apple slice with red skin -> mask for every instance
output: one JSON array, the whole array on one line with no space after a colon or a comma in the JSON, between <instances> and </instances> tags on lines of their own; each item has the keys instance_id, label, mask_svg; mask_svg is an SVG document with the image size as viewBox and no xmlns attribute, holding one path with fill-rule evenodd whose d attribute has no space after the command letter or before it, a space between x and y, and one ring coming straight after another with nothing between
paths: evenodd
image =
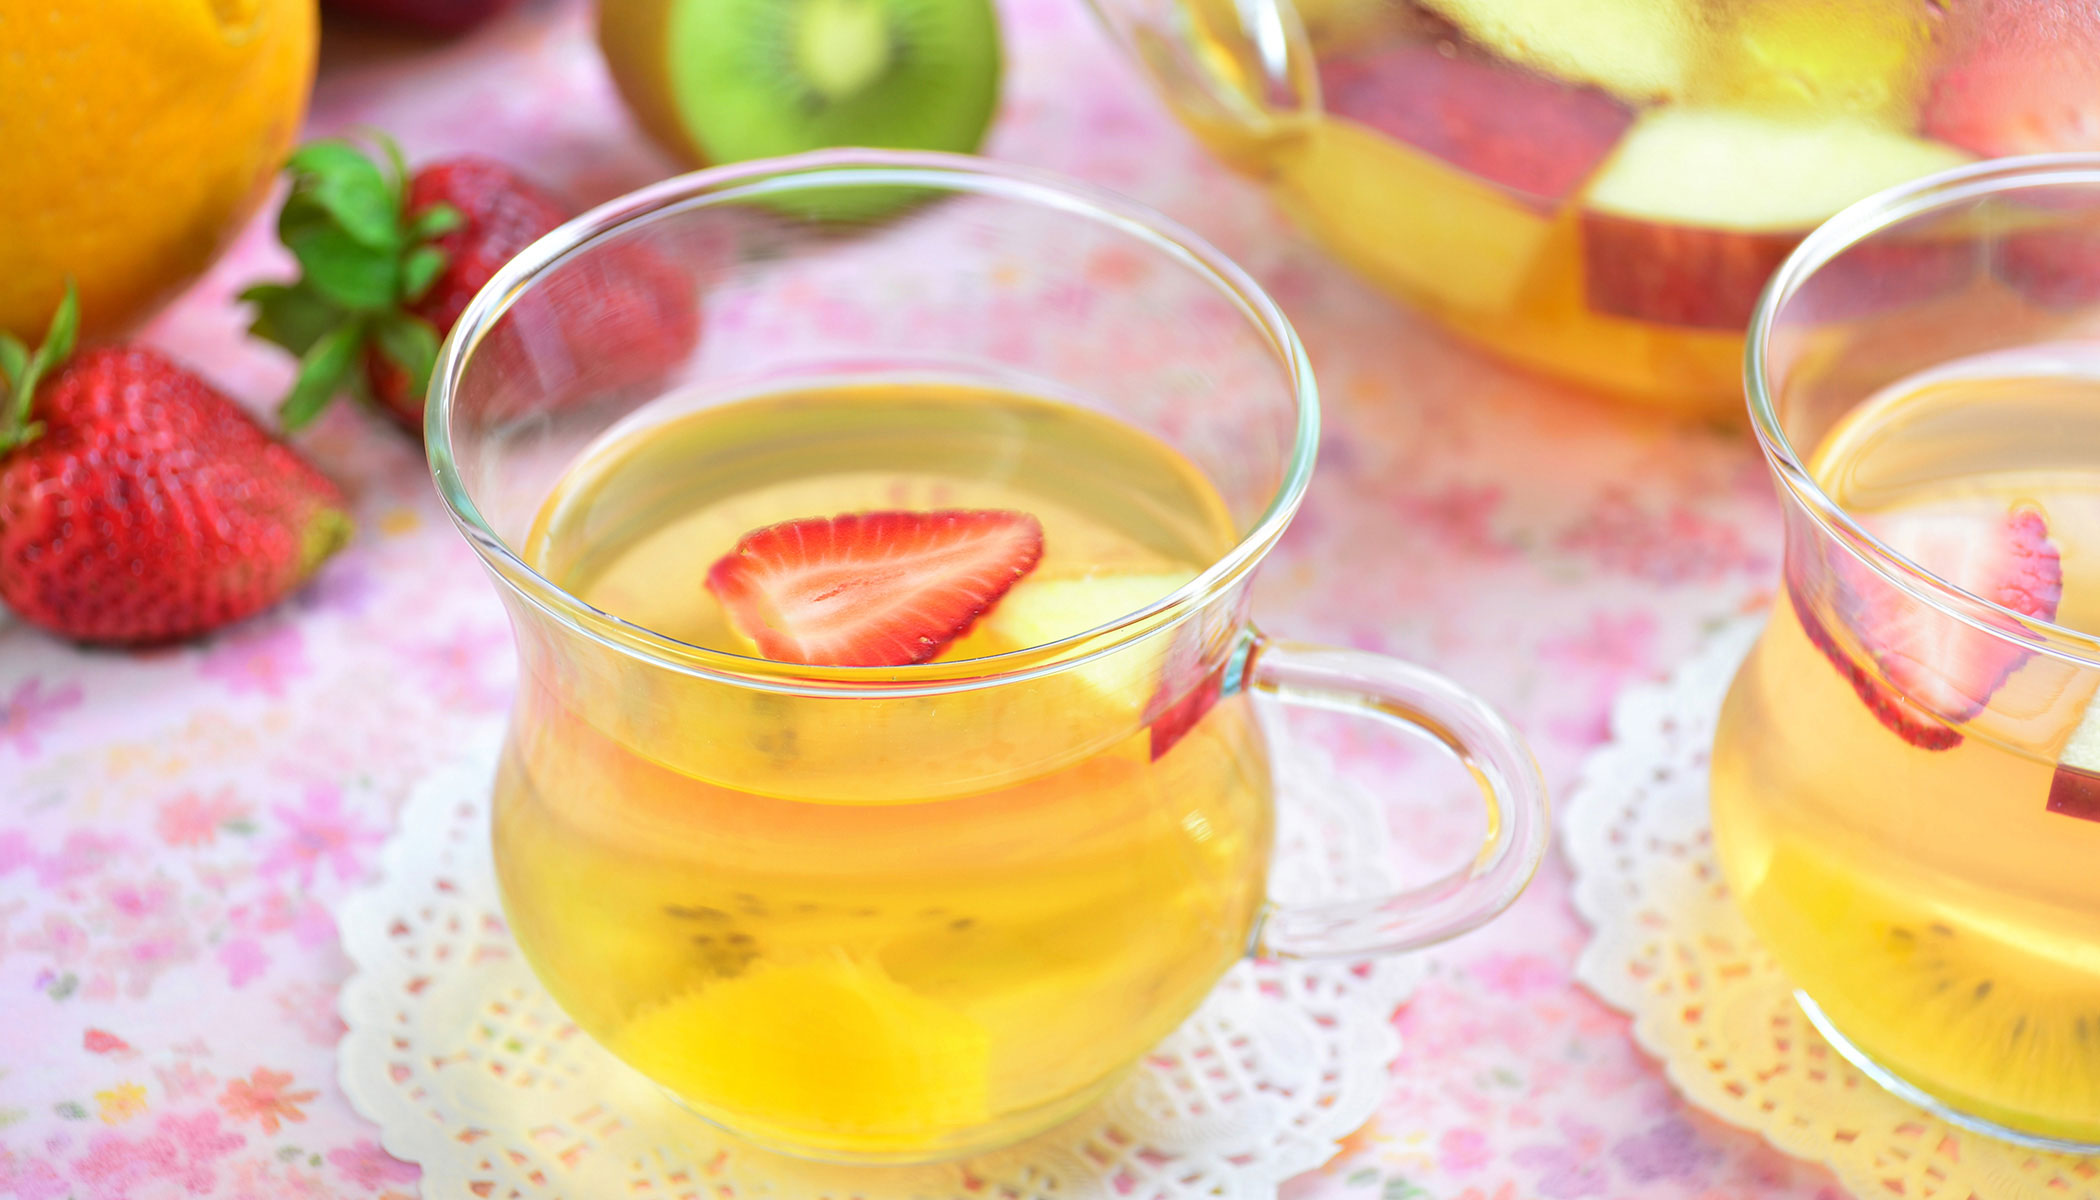
<instances>
[{"instance_id":1,"label":"apple slice with red skin","mask_svg":"<svg viewBox=\"0 0 2100 1200\"><path fill-rule=\"evenodd\" d=\"M2065 747L2053 777L2047 803L2047 811L2084 820L2100 822L2100 703L2091 703Z\"/></svg>"},{"instance_id":2,"label":"apple slice with red skin","mask_svg":"<svg viewBox=\"0 0 2100 1200\"><path fill-rule=\"evenodd\" d=\"M1779 116L1724 110L1669 109L1644 116L1589 190L1582 220L1586 300L1599 313L1692 328L1738 329L1747 321L1770 274L1810 230L1849 203L1896 183L1968 160L1961 151L1885 130L1859 118ZM1820 284L1833 317L1848 305L1860 312L1944 292L1970 278L1973 258L1963 246L1920 239L1863 247L1832 264L1831 275Z\"/></svg>"},{"instance_id":3,"label":"apple slice with red skin","mask_svg":"<svg viewBox=\"0 0 2100 1200\"><path fill-rule=\"evenodd\" d=\"M1597 265L1585 272L1587 301L1596 311L1677 326L1710 329L1739 329L1746 325L1768 279L1806 235L1805 231L1762 233L1667 225L1591 212L1582 218L1585 261ZM1975 277L1977 256L1962 241L1921 239L1860 243L1824 265L1796 297L1795 310L1821 321L1857 318L1950 293Z\"/></svg>"},{"instance_id":4,"label":"apple slice with red skin","mask_svg":"<svg viewBox=\"0 0 2100 1200\"><path fill-rule=\"evenodd\" d=\"M1360 124L1503 189L1538 212L1553 212L1597 170L1633 123L1634 110L1600 90L1549 80L1506 62L1484 59L1464 46L1449 41L1396 43L1362 54L1325 58L1319 65L1325 111Z\"/></svg>"}]
</instances>

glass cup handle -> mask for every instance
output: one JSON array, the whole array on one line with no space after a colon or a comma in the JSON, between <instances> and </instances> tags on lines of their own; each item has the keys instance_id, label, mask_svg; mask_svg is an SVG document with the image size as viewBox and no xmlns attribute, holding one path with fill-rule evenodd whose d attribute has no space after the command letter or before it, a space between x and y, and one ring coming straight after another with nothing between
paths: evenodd
<instances>
[{"instance_id":1,"label":"glass cup handle","mask_svg":"<svg viewBox=\"0 0 2100 1200\"><path fill-rule=\"evenodd\" d=\"M1287 704L1365 715L1426 733L1458 757L1475 779L1487 806L1488 830L1482 846L1470 863L1432 882L1382 898L1271 907L1257 932L1256 954L1288 958L1361 957L1404 951L1443 941L1476 927L1504 910L1524 888L1541 861L1549 834L1547 791L1537 765L1518 732L1489 705L1438 674L1383 655L1256 638L1242 673L1243 686L1270 694Z\"/></svg>"}]
</instances>

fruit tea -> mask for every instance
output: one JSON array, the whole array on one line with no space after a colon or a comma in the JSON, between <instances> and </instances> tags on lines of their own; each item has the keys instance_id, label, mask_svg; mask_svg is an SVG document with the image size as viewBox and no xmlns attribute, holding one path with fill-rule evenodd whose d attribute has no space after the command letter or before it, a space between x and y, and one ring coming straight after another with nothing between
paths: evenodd
<instances>
[{"instance_id":1,"label":"fruit tea","mask_svg":"<svg viewBox=\"0 0 2100 1200\"><path fill-rule=\"evenodd\" d=\"M1953 1109L2018 1132L2100 1144L2100 755L2096 673L1971 627L1902 593L1857 561L1799 566L1797 548L1770 626L1727 698L1711 763L1715 840L1729 884L1756 934L1833 1027L1874 1062ZM2089 633L2100 632L2100 358L2090 350L2005 352L1957 362L1896 385L1860 406L1824 438L1809 468L1824 490L1886 544L1943 580L2022 615Z\"/></svg>"},{"instance_id":2,"label":"fruit tea","mask_svg":"<svg viewBox=\"0 0 2100 1200\"><path fill-rule=\"evenodd\" d=\"M942 697L957 753L884 758L899 729L864 698L805 720L787 698L739 686L606 690L607 705L526 648L517 737L501 770L494 803L498 870L510 923L538 974L581 1027L699 1113L759 1139L854 1159L923 1158L1020 1137L1077 1111L1185 1016L1245 948L1260 903L1271 839L1270 778L1262 739L1244 694L1219 699L1217 683L1176 690L1177 637L1155 656L1106 655L1042 677ZM525 545L525 558L551 581L605 613L691 648L824 666L956 662L1029 650L1111 623L1177 591L1236 542L1236 524L1208 480L1177 452L1139 430L1079 407L971 385L870 381L644 414L586 451L551 492ZM844 746L875 766L829 773L819 760Z\"/></svg>"},{"instance_id":3,"label":"fruit tea","mask_svg":"<svg viewBox=\"0 0 2100 1200\"><path fill-rule=\"evenodd\" d=\"M1807 232L1851 202L1908 179L1989 156L2087 148L2100 112L2100 9L2045 0L1945 3L1923 0L1294 0L1311 42L1322 105L1314 118L1243 127L1187 107L1183 114L1221 155L1273 182L1283 203L1345 260L1375 281L1512 359L1627 395L1718 410L1738 404L1743 330L1767 277ZM1874 264L1879 279L1862 280L1862 307L1928 298L1973 282L1975 263L1929 252ZM1219 30L1202 61L1230 66L1240 18L1221 0L1183 0L1198 36ZM2014 252L1982 268L2019 293L2052 267Z\"/></svg>"}]
</instances>

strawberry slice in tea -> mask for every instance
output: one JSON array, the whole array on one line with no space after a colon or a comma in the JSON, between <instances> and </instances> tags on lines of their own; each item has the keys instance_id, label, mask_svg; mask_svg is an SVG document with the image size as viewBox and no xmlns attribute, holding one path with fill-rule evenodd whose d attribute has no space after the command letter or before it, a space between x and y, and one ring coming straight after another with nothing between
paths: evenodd
<instances>
[{"instance_id":1,"label":"strawberry slice in tea","mask_svg":"<svg viewBox=\"0 0 2100 1200\"><path fill-rule=\"evenodd\" d=\"M736 627L753 640L765 658L813 665L880 666L908 665L933 659L1037 566L1043 550L1042 524L1026 513L999 510L871 511L785 521L750 533L710 569L706 584Z\"/></svg>"}]
</instances>

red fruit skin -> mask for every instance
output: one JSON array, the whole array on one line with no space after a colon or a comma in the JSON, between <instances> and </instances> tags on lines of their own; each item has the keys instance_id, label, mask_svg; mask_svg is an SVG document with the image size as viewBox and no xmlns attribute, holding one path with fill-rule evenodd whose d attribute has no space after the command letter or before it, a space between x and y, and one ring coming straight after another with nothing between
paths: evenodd
<instances>
[{"instance_id":1,"label":"red fruit skin","mask_svg":"<svg viewBox=\"0 0 2100 1200\"><path fill-rule=\"evenodd\" d=\"M2046 806L2048 812L2088 821L2100 822L2100 774L2059 764L2052 777L2052 783Z\"/></svg>"},{"instance_id":2,"label":"red fruit skin","mask_svg":"<svg viewBox=\"0 0 2100 1200\"><path fill-rule=\"evenodd\" d=\"M35 415L46 424L42 435L0 458L0 599L24 620L78 641L148 645L194 636L259 613L295 590L349 534L349 520L338 488L217 390L157 353L139 348L104 348L82 354L39 390Z\"/></svg>"},{"instance_id":3,"label":"red fruit skin","mask_svg":"<svg viewBox=\"0 0 2100 1200\"><path fill-rule=\"evenodd\" d=\"M828 666L905 666L929 661L965 632L1039 562L1043 545L1041 524L1031 515L999 510L869 511L787 521L752 531L712 566L705 583L741 630L773 661ZM825 626L838 626L841 598L858 618L845 634L795 619L810 612ZM943 561L926 557L965 547L964 555Z\"/></svg>"},{"instance_id":4,"label":"red fruit skin","mask_svg":"<svg viewBox=\"0 0 2100 1200\"><path fill-rule=\"evenodd\" d=\"M2011 234L2000 244L1992 265L1996 277L2035 305L2045 309L2069 311L2100 303L2100 210L2089 214L2090 225L2032 230Z\"/></svg>"},{"instance_id":5,"label":"red fruit skin","mask_svg":"<svg viewBox=\"0 0 2100 1200\"><path fill-rule=\"evenodd\" d=\"M449 204L461 215L462 223L433 242L447 257L446 267L408 311L427 320L441 337L449 333L470 300L509 259L568 218L568 208L503 164L476 156L463 156L427 164L412 176L407 204L411 219L439 204ZM374 349L366 352L365 367L374 398L398 424L421 435L425 397L412 391L410 376Z\"/></svg>"},{"instance_id":6,"label":"red fruit skin","mask_svg":"<svg viewBox=\"0 0 2100 1200\"><path fill-rule=\"evenodd\" d=\"M1585 182L1619 142L1634 119L1634 111L1601 91L1546 79L1501 62L1481 60L1436 44L1409 42L1363 54L1324 59L1319 68L1325 111L1360 123L1508 191L1538 211L1550 211Z\"/></svg>"},{"instance_id":7,"label":"red fruit skin","mask_svg":"<svg viewBox=\"0 0 2100 1200\"><path fill-rule=\"evenodd\" d=\"M493 353L500 348L507 371L541 367L524 389L542 409L565 406L632 384L659 380L689 354L699 335L699 311L693 282L666 258L641 244L615 244L558 266L521 299L483 347ZM441 337L449 334L472 297L515 255L568 219L567 207L501 163L472 155L432 162L414 174L407 203L412 217L440 203L452 205L463 217L462 224L433 243L449 257L445 269L409 311L429 321ZM407 374L374 350L364 360L374 397L398 423L419 435L423 429L425 396L412 392Z\"/></svg>"},{"instance_id":8,"label":"red fruit skin","mask_svg":"<svg viewBox=\"0 0 2100 1200\"><path fill-rule=\"evenodd\" d=\"M1867 667L1853 659L1835 640L1816 614L1812 600L1798 588L1790 572L1788 582L1791 605L1806 636L1851 685L1862 702L1885 727L1911 745L1930 751L1949 750L1961 744L1964 736L1950 726L1935 719L1896 694Z\"/></svg>"},{"instance_id":9,"label":"red fruit skin","mask_svg":"<svg viewBox=\"0 0 2100 1200\"><path fill-rule=\"evenodd\" d=\"M1987 157L2075 150L2100 150L2100 7L2087 0L1986 0L1953 9L1962 22L1949 32L1946 64L1934 79L1921 110L1922 133Z\"/></svg>"},{"instance_id":10,"label":"red fruit skin","mask_svg":"<svg viewBox=\"0 0 2100 1200\"><path fill-rule=\"evenodd\" d=\"M329 0L329 7L334 10L441 34L462 33L512 7L517 0Z\"/></svg>"},{"instance_id":11,"label":"red fruit skin","mask_svg":"<svg viewBox=\"0 0 2100 1200\"><path fill-rule=\"evenodd\" d=\"M1874 665L1856 661L1826 628L1808 589L1792 568L1787 577L1790 599L1807 637L1841 673L1883 725L1920 749L1941 750L1960 744L1963 736L1951 726L1972 719L1985 710L1991 697L2033 654L2016 643L1971 627L1904 594L1856 561L1843 557L1829 564L1831 614ZM1911 518L1884 518L1876 532L1911 560L1990 602L2040 620L2053 620L2062 594L2061 558L2040 515L2032 510L2014 510L2000 527L1966 532L1951 555L1942 537L1936 547L1927 528ZM1986 551L1981 568L1968 550Z\"/></svg>"},{"instance_id":12,"label":"red fruit skin","mask_svg":"<svg viewBox=\"0 0 2100 1200\"><path fill-rule=\"evenodd\" d=\"M429 163L413 173L407 205L412 218L442 203L452 206L464 220L433 243L448 256L447 267L410 310L448 333L472 298L502 266L527 246L565 221L572 214L566 205L502 163L476 156L462 156Z\"/></svg>"},{"instance_id":13,"label":"red fruit skin","mask_svg":"<svg viewBox=\"0 0 2100 1200\"><path fill-rule=\"evenodd\" d=\"M557 402L567 403L640 385L661 392L668 374L688 357L699 338L699 308L693 276L651 245L631 241L613 245L555 268L518 307L522 325L532 328L543 311L549 315L543 326L560 330L565 380L555 388Z\"/></svg>"},{"instance_id":14,"label":"red fruit skin","mask_svg":"<svg viewBox=\"0 0 2100 1200\"><path fill-rule=\"evenodd\" d=\"M1803 237L1803 233L1754 233L1672 225L1588 211L1581 218L1586 301L1596 312L1676 326L1715 329L1739 329L1746 324L1767 279Z\"/></svg>"},{"instance_id":15,"label":"red fruit skin","mask_svg":"<svg viewBox=\"0 0 2100 1200\"><path fill-rule=\"evenodd\" d=\"M1159 761L1182 740L1222 698L1223 681L1228 665L1223 664L1198 681L1194 687L1176 698L1156 697L1154 703L1160 706L1157 712L1149 715L1149 752L1151 761Z\"/></svg>"},{"instance_id":16,"label":"red fruit skin","mask_svg":"<svg viewBox=\"0 0 2100 1200\"><path fill-rule=\"evenodd\" d=\"M1691 328L1739 330L1747 324L1770 276L1809 231L1755 232L1668 225L1604 213L1584 212L1581 221L1586 301L1598 313ZM1945 295L1966 284L1975 275L1975 257L1965 244L1921 240L1863 244L1827 264L1802 292L1797 306L1821 320L1851 319Z\"/></svg>"}]
</instances>

